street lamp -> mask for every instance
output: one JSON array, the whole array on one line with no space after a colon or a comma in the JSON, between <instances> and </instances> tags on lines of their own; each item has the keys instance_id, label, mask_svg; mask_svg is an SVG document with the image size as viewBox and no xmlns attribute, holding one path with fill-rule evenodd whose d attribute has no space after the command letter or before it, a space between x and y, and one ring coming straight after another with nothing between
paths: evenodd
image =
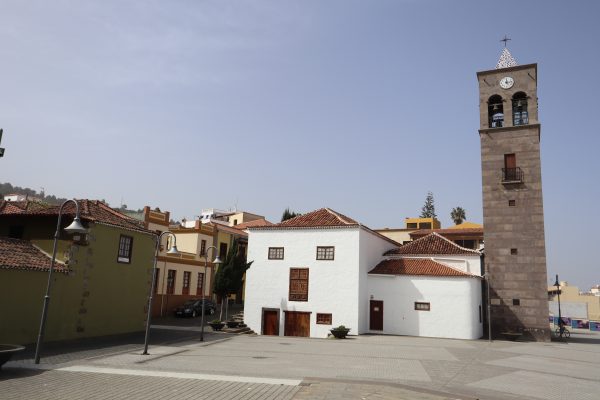
<instances>
[{"instance_id":1,"label":"street lamp","mask_svg":"<svg viewBox=\"0 0 600 400\"><path fill-rule=\"evenodd\" d=\"M144 349L142 355L148 355L148 345L151 315L153 295L155 290L156 280L156 275L157 261L159 250L160 243L162 239L163 235L167 234L173 236L173 246L168 250L166 254L173 255L178 255L179 251L177 250L176 241L176 237L171 231L165 231L159 234L156 241L155 250L154 261L152 273L152 278L147 310L147 316L145 332Z\"/></svg>"},{"instance_id":2,"label":"street lamp","mask_svg":"<svg viewBox=\"0 0 600 400\"><path fill-rule=\"evenodd\" d=\"M76 214L72 223L64 229L68 234L82 233L86 233L87 229L82 225L80 219L79 206L77 200L71 199L63 202L59 209L57 225L56 231L54 237L53 250L49 272L46 293L44 299L43 307L40 325L35 354L35 364L39 364L42 345L44 335L48 309L50 298L49 294L51 289L52 277L56 256L58 239L60 235L60 229L63 209L68 202L74 202L76 209Z\"/></svg>"},{"instance_id":3,"label":"street lamp","mask_svg":"<svg viewBox=\"0 0 600 400\"><path fill-rule=\"evenodd\" d=\"M559 329L560 335L562 338L563 329L563 325L561 312L560 299L560 283L558 278L558 274L556 274L556 279L554 285L557 289L558 303L559 325Z\"/></svg>"},{"instance_id":4,"label":"street lamp","mask_svg":"<svg viewBox=\"0 0 600 400\"><path fill-rule=\"evenodd\" d=\"M203 255L205 261L204 266L204 273L202 279L203 279L202 286L202 292L203 290L201 301L202 301L201 320L201 330L200 341L204 341L204 328L205 322L204 324L205 316L205 298L204 294L207 269L208 256L208 250L212 249L216 252L217 248L214 246L209 246L205 251ZM222 263L222 262L217 254L214 260L213 259L213 264L216 264L217 266Z\"/></svg>"}]
</instances>

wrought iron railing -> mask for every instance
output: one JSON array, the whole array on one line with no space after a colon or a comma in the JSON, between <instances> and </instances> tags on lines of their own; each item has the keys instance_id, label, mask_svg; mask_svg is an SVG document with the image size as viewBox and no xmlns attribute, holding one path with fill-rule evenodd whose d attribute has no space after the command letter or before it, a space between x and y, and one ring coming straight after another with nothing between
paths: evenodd
<instances>
[{"instance_id":1,"label":"wrought iron railing","mask_svg":"<svg viewBox=\"0 0 600 400\"><path fill-rule=\"evenodd\" d=\"M524 175L522 170L518 167L514 168L502 168L502 182L523 182L523 179Z\"/></svg>"}]
</instances>

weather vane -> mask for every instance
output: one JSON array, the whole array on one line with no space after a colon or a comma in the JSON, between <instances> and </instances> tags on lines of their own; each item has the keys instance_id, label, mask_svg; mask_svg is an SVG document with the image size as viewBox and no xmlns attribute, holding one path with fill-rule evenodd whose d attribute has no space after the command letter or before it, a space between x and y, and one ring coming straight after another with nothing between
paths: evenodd
<instances>
[{"instance_id":1,"label":"weather vane","mask_svg":"<svg viewBox=\"0 0 600 400\"><path fill-rule=\"evenodd\" d=\"M513 39L508 38L506 34L503 39L499 41L504 42L505 47L507 47L507 42Z\"/></svg>"}]
</instances>

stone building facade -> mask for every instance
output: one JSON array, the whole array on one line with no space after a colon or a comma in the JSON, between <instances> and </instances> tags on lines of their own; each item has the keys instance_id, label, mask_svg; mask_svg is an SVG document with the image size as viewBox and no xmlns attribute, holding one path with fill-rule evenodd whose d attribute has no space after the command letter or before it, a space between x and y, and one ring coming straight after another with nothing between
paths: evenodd
<instances>
[{"instance_id":1,"label":"stone building facade","mask_svg":"<svg viewBox=\"0 0 600 400\"><path fill-rule=\"evenodd\" d=\"M482 166L482 180L485 252L485 264L490 290L492 333L493 337L504 331L521 331L529 338L541 341L550 341L547 298L547 279L540 153L540 138L541 128L538 117L537 78L537 64L517 65L506 48L496 69L478 72L480 111L480 135Z\"/></svg>"}]
</instances>

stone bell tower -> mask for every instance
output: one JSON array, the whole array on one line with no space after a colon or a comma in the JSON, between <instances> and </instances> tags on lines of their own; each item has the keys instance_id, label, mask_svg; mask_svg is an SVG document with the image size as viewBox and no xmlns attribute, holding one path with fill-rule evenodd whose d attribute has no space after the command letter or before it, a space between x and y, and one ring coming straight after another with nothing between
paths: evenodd
<instances>
[{"instance_id":1,"label":"stone bell tower","mask_svg":"<svg viewBox=\"0 0 600 400\"><path fill-rule=\"evenodd\" d=\"M538 117L537 78L537 64L518 65L505 46L495 69L478 72L480 115L480 127L479 131L481 147L485 259L485 266L490 289L492 336L508 331L521 331L527 338L542 341L550 341L546 261L540 154L540 140L541 128Z\"/></svg>"}]
</instances>

